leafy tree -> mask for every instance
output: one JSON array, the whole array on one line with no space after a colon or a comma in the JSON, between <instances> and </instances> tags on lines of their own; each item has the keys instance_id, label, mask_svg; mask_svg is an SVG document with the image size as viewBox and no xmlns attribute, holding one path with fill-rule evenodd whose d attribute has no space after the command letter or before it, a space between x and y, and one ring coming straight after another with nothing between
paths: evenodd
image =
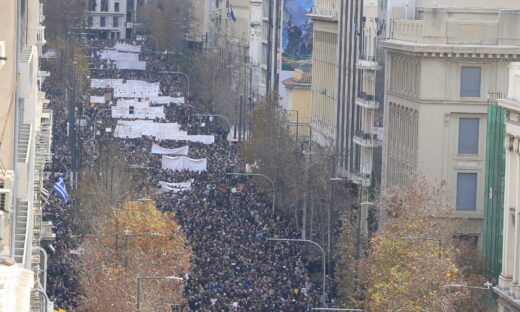
<instances>
[{"instance_id":1,"label":"leafy tree","mask_svg":"<svg viewBox=\"0 0 520 312\"><path fill-rule=\"evenodd\" d=\"M135 201L125 203L124 208L114 210L112 214L94 235L85 240L84 246L84 252L81 256L78 268L80 284L84 295L80 302L80 311L133 311L136 304L136 278L141 277L155 277L174 276L181 277L190 271L191 250L187 245L185 235L174 219L174 215L163 213L157 210L153 201ZM142 311L169 311L167 303L181 303L184 283L176 280L143 280L141 284L141 293L140 298ZM147 236L125 236L125 233L130 234L155 234Z\"/></svg>"},{"instance_id":2,"label":"leafy tree","mask_svg":"<svg viewBox=\"0 0 520 312\"><path fill-rule=\"evenodd\" d=\"M356 265L348 258L342 261L341 274L342 283L340 287L345 302L359 305L369 311L485 311L487 307L480 301L475 299L480 295L473 290L462 288L449 288L444 285L450 284L481 285L482 280L479 276L466 274L466 269L458 260L460 251L453 238L457 224L451 217L452 208L443 203L443 187L434 187L421 179L416 179L409 187L389 191L379 205L385 216L380 232L370 240L368 254L359 261L358 276L361 283L357 293L352 290L353 275L347 273ZM349 268L345 267L346 262L350 264ZM345 236L349 234L347 228Z\"/></svg>"}]
</instances>

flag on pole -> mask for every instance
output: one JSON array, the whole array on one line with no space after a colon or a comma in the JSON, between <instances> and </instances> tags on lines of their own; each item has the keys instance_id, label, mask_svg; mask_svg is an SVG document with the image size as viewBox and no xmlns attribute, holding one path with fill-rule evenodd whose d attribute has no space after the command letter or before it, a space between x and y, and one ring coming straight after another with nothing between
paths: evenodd
<instances>
[{"instance_id":1,"label":"flag on pole","mask_svg":"<svg viewBox=\"0 0 520 312\"><path fill-rule=\"evenodd\" d=\"M66 186L64 181L62 177L60 177L54 186L53 190L55 191L61 196L65 203L67 203L69 199L69 196L66 190Z\"/></svg>"},{"instance_id":2,"label":"flag on pole","mask_svg":"<svg viewBox=\"0 0 520 312\"><path fill-rule=\"evenodd\" d=\"M230 2L229 5L228 9L227 16L228 19L233 21L234 23L237 20L232 9L232 6Z\"/></svg>"}]
</instances>

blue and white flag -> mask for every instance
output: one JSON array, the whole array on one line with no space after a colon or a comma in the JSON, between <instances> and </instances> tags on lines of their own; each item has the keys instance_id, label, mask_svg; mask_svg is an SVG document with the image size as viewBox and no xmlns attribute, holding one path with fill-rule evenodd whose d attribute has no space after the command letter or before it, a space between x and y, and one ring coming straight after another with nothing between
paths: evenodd
<instances>
[{"instance_id":1,"label":"blue and white flag","mask_svg":"<svg viewBox=\"0 0 520 312\"><path fill-rule=\"evenodd\" d=\"M229 5L228 9L227 16L228 19L233 21L234 23L237 20L232 9L232 6L230 2Z\"/></svg>"},{"instance_id":2,"label":"blue and white flag","mask_svg":"<svg viewBox=\"0 0 520 312\"><path fill-rule=\"evenodd\" d=\"M60 177L54 186L53 190L55 191L61 196L65 203L67 203L69 199L69 196L66 190L66 186L64 181L62 177Z\"/></svg>"}]
</instances>

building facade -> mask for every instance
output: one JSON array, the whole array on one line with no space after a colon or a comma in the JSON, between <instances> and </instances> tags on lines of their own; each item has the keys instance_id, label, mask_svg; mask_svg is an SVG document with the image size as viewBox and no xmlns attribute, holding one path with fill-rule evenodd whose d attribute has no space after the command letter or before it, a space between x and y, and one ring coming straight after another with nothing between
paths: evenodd
<instances>
[{"instance_id":1,"label":"building facade","mask_svg":"<svg viewBox=\"0 0 520 312\"><path fill-rule=\"evenodd\" d=\"M464 220L464 226L460 228L460 234L472 241L480 243L483 216L487 113L488 93L505 93L508 88L508 65L510 61L518 58L520 50L520 30L512 26L520 23L518 12L507 5L500 9L500 3L494 3L495 8L479 7L474 2L469 9L466 2L457 0L445 3L423 0L418 2L410 14L410 7L392 7L389 34L389 39L384 42L385 54L385 88L383 169L382 178L383 188L406 185L411 177L419 173L432 183L446 182L445 202L454 207L454 217ZM520 3L515 3L516 8L520 8Z\"/></svg>"},{"instance_id":2,"label":"building facade","mask_svg":"<svg viewBox=\"0 0 520 312\"><path fill-rule=\"evenodd\" d=\"M303 72L300 70L294 70L294 77L282 81L285 87L286 93L286 109L288 120L295 123L309 124L311 113L311 98L312 72ZM297 137L301 141L308 140L309 136L309 131L308 127L301 127L294 125L296 126L291 127L291 133L295 135L298 133Z\"/></svg>"},{"instance_id":3,"label":"building facade","mask_svg":"<svg viewBox=\"0 0 520 312\"><path fill-rule=\"evenodd\" d=\"M338 15L340 8L340 1L336 0L316 0L315 5L308 15L313 21L312 81L311 94L312 92L311 125L313 128L313 141L324 147L328 147L333 146L336 133L336 118L337 114L336 107L338 66L337 58L339 34L338 33Z\"/></svg>"},{"instance_id":4,"label":"building facade","mask_svg":"<svg viewBox=\"0 0 520 312\"><path fill-rule=\"evenodd\" d=\"M510 87L507 99L499 100L499 106L506 111L506 115L505 123L506 131L504 143L505 149L505 188L503 204L503 229L502 268L498 284L494 289L495 293L499 296L499 312L505 312L520 311L520 255L518 251L520 247L520 226L516 219L520 214L519 196L520 170L520 152L519 148L520 136L520 63L512 63L510 70Z\"/></svg>"},{"instance_id":5,"label":"building facade","mask_svg":"<svg viewBox=\"0 0 520 312\"><path fill-rule=\"evenodd\" d=\"M88 23L87 27L91 36L94 36L103 39L126 39L132 38L135 31L135 16L137 0L131 1L133 5L127 6L127 0L88 0Z\"/></svg>"},{"instance_id":6,"label":"building facade","mask_svg":"<svg viewBox=\"0 0 520 312\"><path fill-rule=\"evenodd\" d=\"M0 98L4 104L0 106L1 143L0 148L0 287L0 311L12 312L17 311L28 311L43 306L44 280L41 272L42 256L39 249L41 241L52 238L51 226L41 221L42 217L41 198L44 166L51 159L50 150L52 130L52 111L45 108L47 101L40 87L47 74L39 71L39 59L42 47L45 43L42 9L42 3L38 1L4 1L0 15L5 23L0 30L0 52L2 59L0 63Z\"/></svg>"}]
</instances>

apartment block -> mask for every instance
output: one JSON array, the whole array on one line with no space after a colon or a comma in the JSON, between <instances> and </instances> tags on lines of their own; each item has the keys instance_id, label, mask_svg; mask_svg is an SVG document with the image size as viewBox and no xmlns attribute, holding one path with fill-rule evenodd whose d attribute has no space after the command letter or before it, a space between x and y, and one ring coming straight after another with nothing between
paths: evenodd
<instances>
[{"instance_id":1,"label":"apartment block","mask_svg":"<svg viewBox=\"0 0 520 312\"><path fill-rule=\"evenodd\" d=\"M446 182L445 202L454 207L454 217L464 220L464 225L460 229L460 236L480 245L484 200L485 158L488 93L506 93L509 79L508 66L511 61L520 58L520 31L518 27L520 3L513 1L474 1L469 8L467 1L458 0L448 1L422 0L413 5L393 6L389 4L390 19L388 39L383 44L385 51L385 89L383 167L382 178L383 188L407 185L410 177L418 173L422 174L432 183Z\"/></svg>"},{"instance_id":2,"label":"apartment block","mask_svg":"<svg viewBox=\"0 0 520 312\"><path fill-rule=\"evenodd\" d=\"M87 27L89 31L90 35L102 39L119 39L132 38L135 31L135 24L137 0L130 1L126 0L88 0L88 23ZM128 2L131 2L131 6L127 6Z\"/></svg>"},{"instance_id":3,"label":"apartment block","mask_svg":"<svg viewBox=\"0 0 520 312\"><path fill-rule=\"evenodd\" d=\"M337 113L336 109L338 66L337 57L339 36L338 29L338 20L340 8L340 0L316 0L315 4L308 16L313 22L312 81L311 91L312 95L311 122L313 129L313 140L321 146L326 147L333 146L336 133Z\"/></svg>"},{"instance_id":4,"label":"apartment block","mask_svg":"<svg viewBox=\"0 0 520 312\"><path fill-rule=\"evenodd\" d=\"M41 308L45 301L45 284L42 272L42 255L39 248L42 241L51 240L53 236L50 223L42 222L41 198L44 166L51 158L50 152L52 129L52 111L45 108L47 101L44 94L39 88L47 74L39 71L39 56L45 41L42 10L42 3L38 1L4 1L0 16L4 22L3 26L0 30L0 98L3 104L0 108L1 141L0 152L0 311L13 312Z\"/></svg>"}]
</instances>

